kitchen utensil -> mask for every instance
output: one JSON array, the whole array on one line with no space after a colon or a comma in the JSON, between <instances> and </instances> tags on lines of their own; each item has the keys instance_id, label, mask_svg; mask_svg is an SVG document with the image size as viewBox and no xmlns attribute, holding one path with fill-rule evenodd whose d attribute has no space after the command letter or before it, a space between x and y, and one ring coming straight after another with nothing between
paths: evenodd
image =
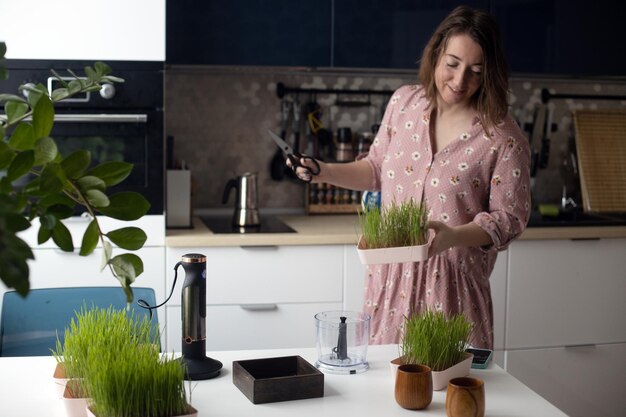
<instances>
[{"instance_id":1,"label":"kitchen utensil","mask_svg":"<svg viewBox=\"0 0 626 417\"><path fill-rule=\"evenodd\" d=\"M182 349L182 359L187 369L187 379L194 380L210 379L219 375L223 363L206 356L206 327L205 323L206 313L206 258L203 254L191 253L183 256L180 263L185 271L185 278L182 290L182 334L183 338Z\"/></svg>"},{"instance_id":2,"label":"kitchen utensil","mask_svg":"<svg viewBox=\"0 0 626 417\"><path fill-rule=\"evenodd\" d=\"M354 374L366 371L370 367L366 359L369 335L370 316L362 312L340 311L319 312L315 315L318 357L315 366L326 372L336 374Z\"/></svg>"},{"instance_id":3,"label":"kitchen utensil","mask_svg":"<svg viewBox=\"0 0 626 417\"><path fill-rule=\"evenodd\" d=\"M268 129L268 132L279 148L285 153L291 164L292 169L299 179L305 182L311 182L313 176L319 174L321 169L319 163L314 159L310 157L302 155L290 147L287 143L274 133ZM304 165L300 162L302 159L313 164L312 168ZM302 168L301 174L298 174L297 168Z\"/></svg>"},{"instance_id":4,"label":"kitchen utensil","mask_svg":"<svg viewBox=\"0 0 626 417\"><path fill-rule=\"evenodd\" d=\"M270 175L273 180L278 181L283 180L286 170L283 154L280 150L277 150L270 161ZM291 102L285 99L281 100L281 112L280 133L280 137L284 139L286 135L286 131L289 117L291 110Z\"/></svg>"},{"instance_id":5,"label":"kitchen utensil","mask_svg":"<svg viewBox=\"0 0 626 417\"><path fill-rule=\"evenodd\" d=\"M227 204L232 189L236 189L236 199L233 217L233 225L241 227L251 227L260 225L260 217L257 205L257 173L247 172L242 175L228 181L226 184L223 195L222 203Z\"/></svg>"}]
</instances>

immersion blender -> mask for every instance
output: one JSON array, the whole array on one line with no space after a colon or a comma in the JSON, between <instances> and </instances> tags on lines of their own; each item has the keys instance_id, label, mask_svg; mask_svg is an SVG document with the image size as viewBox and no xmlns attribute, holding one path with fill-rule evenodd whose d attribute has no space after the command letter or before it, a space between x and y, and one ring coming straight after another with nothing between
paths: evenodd
<instances>
[{"instance_id":1,"label":"immersion blender","mask_svg":"<svg viewBox=\"0 0 626 417\"><path fill-rule=\"evenodd\" d=\"M194 253L182 255L180 264L185 271L185 278L182 290L182 359L187 368L187 379L194 380L209 379L218 376L222 367L221 362L206 356L206 259L205 255Z\"/></svg>"}]
</instances>

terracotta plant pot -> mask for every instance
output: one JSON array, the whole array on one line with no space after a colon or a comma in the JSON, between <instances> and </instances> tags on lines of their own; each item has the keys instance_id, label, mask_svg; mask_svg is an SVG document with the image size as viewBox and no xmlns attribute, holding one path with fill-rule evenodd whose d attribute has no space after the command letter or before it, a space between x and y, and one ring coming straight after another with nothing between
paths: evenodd
<instances>
[{"instance_id":1,"label":"terracotta plant pot","mask_svg":"<svg viewBox=\"0 0 626 417\"><path fill-rule=\"evenodd\" d=\"M397 403L404 408L414 410L425 409L432 401L433 390L432 377L432 373L429 367L422 365L399 365L395 383L395 398Z\"/></svg>"},{"instance_id":2,"label":"terracotta plant pot","mask_svg":"<svg viewBox=\"0 0 626 417\"><path fill-rule=\"evenodd\" d=\"M65 372L65 368L63 364L57 362L53 375L53 379L58 397L63 397L65 389L68 379Z\"/></svg>"},{"instance_id":3,"label":"terracotta plant pot","mask_svg":"<svg viewBox=\"0 0 626 417\"><path fill-rule=\"evenodd\" d=\"M442 371L432 371L433 390L438 391L444 389L451 378L462 377L469 375L473 356L473 354L466 352L460 362ZM405 363L402 357L394 358L390 363L390 367L393 378L396 378L396 373L399 366Z\"/></svg>"}]
</instances>

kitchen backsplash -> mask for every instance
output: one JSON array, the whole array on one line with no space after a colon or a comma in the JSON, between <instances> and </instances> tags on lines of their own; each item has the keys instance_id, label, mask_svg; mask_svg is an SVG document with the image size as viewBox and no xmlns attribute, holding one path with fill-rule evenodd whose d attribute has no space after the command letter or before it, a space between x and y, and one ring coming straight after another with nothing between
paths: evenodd
<instances>
[{"instance_id":1,"label":"kitchen backsplash","mask_svg":"<svg viewBox=\"0 0 626 417\"><path fill-rule=\"evenodd\" d=\"M193 185L192 205L194 209L217 209L234 207L231 200L226 206L221 203L226 181L245 172L258 172L259 200L260 209L303 209L305 205L305 186L292 180L275 181L270 178L270 161L277 148L266 133L268 129L276 131L280 129L280 100L276 93L277 84L306 89L394 90L404 84L416 82L416 75L410 72L381 72L315 71L307 68L225 67L172 66L167 68L165 84L166 134L175 138L175 157L191 169ZM579 199L579 185L572 165L573 123L570 110L581 109L626 108L626 100L554 99L547 104L553 111L552 122L557 127L551 136L548 166L537 171L533 194L535 203L560 203L564 184L569 196ZM626 80L570 79L516 77L511 80L511 110L518 120L524 123L532 123L536 108L541 108L541 89L546 88L558 94L611 95L626 96ZM297 99L303 105L313 99L321 105L323 114L321 120L325 127L336 133L339 127L349 127L355 133L369 132L372 125L379 123L388 98L386 95L340 95L299 93ZM531 146L540 151L543 132L540 128L535 133ZM302 149L306 150L306 135L302 132ZM543 124L544 112L539 112L539 123Z\"/></svg>"}]
</instances>

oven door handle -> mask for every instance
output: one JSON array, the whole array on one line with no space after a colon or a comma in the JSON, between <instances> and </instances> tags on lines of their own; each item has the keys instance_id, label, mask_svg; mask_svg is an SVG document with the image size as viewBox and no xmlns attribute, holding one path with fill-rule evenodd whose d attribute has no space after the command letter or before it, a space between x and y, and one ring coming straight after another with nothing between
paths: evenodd
<instances>
[{"instance_id":1,"label":"oven door handle","mask_svg":"<svg viewBox=\"0 0 626 417\"><path fill-rule=\"evenodd\" d=\"M70 122L77 123L146 123L148 118L147 114L55 114L54 118L55 122L66 123ZM0 120L5 121L7 120L6 115L0 113ZM32 121L32 117L30 115L22 120L26 121Z\"/></svg>"},{"instance_id":2,"label":"oven door handle","mask_svg":"<svg viewBox=\"0 0 626 417\"><path fill-rule=\"evenodd\" d=\"M148 118L147 114L55 114L54 118L56 122L83 122L87 123L92 122L131 123L146 123Z\"/></svg>"}]
</instances>

